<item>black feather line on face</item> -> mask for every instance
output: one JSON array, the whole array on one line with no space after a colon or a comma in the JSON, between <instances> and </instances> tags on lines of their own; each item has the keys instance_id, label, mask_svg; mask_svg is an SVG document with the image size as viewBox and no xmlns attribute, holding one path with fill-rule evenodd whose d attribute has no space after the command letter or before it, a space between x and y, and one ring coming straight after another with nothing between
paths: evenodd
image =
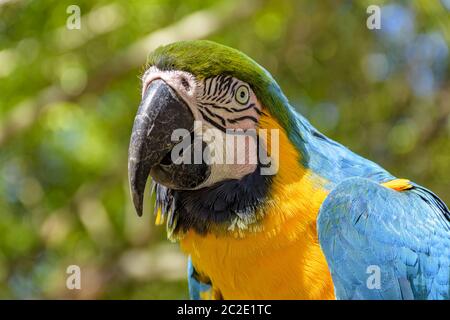
<instances>
[{"instance_id":1,"label":"black feather line on face","mask_svg":"<svg viewBox=\"0 0 450 320\"><path fill-rule=\"evenodd\" d=\"M256 118L251 116L243 116L241 117L240 117L232 119L227 119L228 122L232 123L236 123L240 121L247 120L251 120L252 122L257 123L258 122Z\"/></svg>"},{"instance_id":2,"label":"black feather line on face","mask_svg":"<svg viewBox=\"0 0 450 320\"><path fill-rule=\"evenodd\" d=\"M221 83L223 79L226 76L224 75L220 75L217 79L215 84L215 88L213 94L211 95L216 96L221 85Z\"/></svg>"},{"instance_id":3,"label":"black feather line on face","mask_svg":"<svg viewBox=\"0 0 450 320\"><path fill-rule=\"evenodd\" d=\"M210 118L200 109L198 109L198 110L202 116L205 121L206 121L223 132L227 133L226 132L226 128Z\"/></svg>"},{"instance_id":4,"label":"black feather line on face","mask_svg":"<svg viewBox=\"0 0 450 320\"><path fill-rule=\"evenodd\" d=\"M215 79L213 78L207 78L210 80L209 83L208 89L206 95L209 96L210 94L211 87L213 82L214 82Z\"/></svg>"},{"instance_id":5,"label":"black feather line on face","mask_svg":"<svg viewBox=\"0 0 450 320\"><path fill-rule=\"evenodd\" d=\"M215 108L215 109L224 110L228 112L233 113L233 110L229 108L212 103L206 103L200 102L199 104L203 106L209 106Z\"/></svg>"},{"instance_id":6,"label":"black feather line on face","mask_svg":"<svg viewBox=\"0 0 450 320\"><path fill-rule=\"evenodd\" d=\"M182 191L169 189L159 184L156 185L156 199L155 208L160 207L165 216L167 214L167 229L169 238L192 229L202 235L221 228L225 230L229 227L231 223L236 217L243 218L253 218L264 203L267 198L270 185L272 181L272 176L261 175L260 166L258 166L256 170L239 180L228 180L220 182L210 187L207 187L197 190Z\"/></svg>"},{"instance_id":7,"label":"black feather line on face","mask_svg":"<svg viewBox=\"0 0 450 320\"><path fill-rule=\"evenodd\" d=\"M254 103L250 103L249 105L243 108L237 109L239 108L231 108L232 111L237 112L242 112L252 108L260 115L261 115L261 111L256 107Z\"/></svg>"},{"instance_id":8,"label":"black feather line on face","mask_svg":"<svg viewBox=\"0 0 450 320\"><path fill-rule=\"evenodd\" d=\"M209 83L210 85L211 79L210 77L203 79L203 92L201 96L201 98L205 98L207 94L207 87Z\"/></svg>"},{"instance_id":9,"label":"black feather line on face","mask_svg":"<svg viewBox=\"0 0 450 320\"><path fill-rule=\"evenodd\" d=\"M213 100L215 102L216 102L220 99L222 99L229 94L230 87L233 79L230 77L228 77L222 82L220 88L219 87L220 92L217 95Z\"/></svg>"},{"instance_id":10,"label":"black feather line on face","mask_svg":"<svg viewBox=\"0 0 450 320\"><path fill-rule=\"evenodd\" d=\"M226 126L226 122L224 118L212 112L212 111L205 107L204 110L211 116L216 118L220 120L223 126Z\"/></svg>"}]
</instances>

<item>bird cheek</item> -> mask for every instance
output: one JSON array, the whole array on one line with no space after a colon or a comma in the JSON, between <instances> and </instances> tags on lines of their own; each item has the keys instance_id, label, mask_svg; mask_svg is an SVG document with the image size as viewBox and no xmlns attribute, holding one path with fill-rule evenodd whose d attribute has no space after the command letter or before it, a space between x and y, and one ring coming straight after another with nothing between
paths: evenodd
<instances>
[{"instance_id":1,"label":"bird cheek","mask_svg":"<svg viewBox=\"0 0 450 320\"><path fill-rule=\"evenodd\" d=\"M209 149L212 154L209 157L210 161L211 173L209 177L201 187L209 186L221 181L233 179L239 180L256 170L258 165L258 154L257 139L252 135L238 135L222 134L222 140L218 141L218 139L208 145Z\"/></svg>"}]
</instances>

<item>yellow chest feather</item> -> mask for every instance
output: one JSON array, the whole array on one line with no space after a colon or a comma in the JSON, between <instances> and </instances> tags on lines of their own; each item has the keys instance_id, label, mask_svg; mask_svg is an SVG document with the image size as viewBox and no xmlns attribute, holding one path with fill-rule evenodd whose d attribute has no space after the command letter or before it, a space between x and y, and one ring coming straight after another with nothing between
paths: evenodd
<instances>
[{"instance_id":1,"label":"yellow chest feather","mask_svg":"<svg viewBox=\"0 0 450 320\"><path fill-rule=\"evenodd\" d=\"M223 298L242 299L334 299L334 291L331 279L325 259L318 243L316 228L316 220L317 212L325 194L318 191L311 197L300 196L295 190L297 186L291 186L292 190L286 190L286 198L292 197L291 201L277 202L281 204L267 209L262 226L262 230L245 232L244 236L237 234L231 234L220 236L210 234L203 236L191 231L181 241L182 250L191 255L192 261L198 272L209 277L215 290L218 290ZM299 202L299 196L305 199Z\"/></svg>"},{"instance_id":2,"label":"yellow chest feather","mask_svg":"<svg viewBox=\"0 0 450 320\"><path fill-rule=\"evenodd\" d=\"M191 256L193 264L198 272L206 276L211 280L214 290L226 299L334 299L334 289L325 258L319 246L316 228L316 220L320 206L327 194L323 186L324 180L300 166L298 153L287 140L283 132L280 136L280 145L284 147L279 160L282 165L272 184L270 200L264 208L262 221L258 225L258 230L253 229L236 231L221 235L214 234L200 235L193 231L188 232L180 241L182 250ZM271 123L271 128L277 124Z\"/></svg>"}]
</instances>

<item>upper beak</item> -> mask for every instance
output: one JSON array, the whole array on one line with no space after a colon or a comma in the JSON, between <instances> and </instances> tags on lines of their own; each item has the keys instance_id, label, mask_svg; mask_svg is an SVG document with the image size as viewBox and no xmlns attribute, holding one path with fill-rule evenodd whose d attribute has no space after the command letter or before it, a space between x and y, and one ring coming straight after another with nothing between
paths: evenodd
<instances>
[{"instance_id":1,"label":"upper beak","mask_svg":"<svg viewBox=\"0 0 450 320\"><path fill-rule=\"evenodd\" d=\"M172 132L176 129L185 129L190 132L193 130L194 118L188 106L176 93L169 85L162 80L158 79L151 82L147 88L144 95L135 118L129 147L128 168L129 180L133 202L138 215L141 216L143 209L143 199L146 182L152 168L160 163L161 161L172 149L177 142L171 140Z\"/></svg>"}]
</instances>

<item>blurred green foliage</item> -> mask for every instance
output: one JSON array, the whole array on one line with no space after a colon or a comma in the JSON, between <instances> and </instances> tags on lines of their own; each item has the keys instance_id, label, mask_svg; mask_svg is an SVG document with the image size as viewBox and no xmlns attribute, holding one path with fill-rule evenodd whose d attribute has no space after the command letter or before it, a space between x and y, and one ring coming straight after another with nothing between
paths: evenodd
<instances>
[{"instance_id":1,"label":"blurred green foliage","mask_svg":"<svg viewBox=\"0 0 450 320\"><path fill-rule=\"evenodd\" d=\"M236 48L250 55L273 74L294 106L324 133L364 156L377 162L397 176L409 178L432 189L450 204L450 103L448 53L450 38L449 1L290 1L286 0L234 1L190 0L84 1L0 1L0 298L188 298L185 277L185 259L176 245L165 240L165 230L153 226L148 198L144 218L136 218L130 202L127 179L127 151L131 127L140 97L140 79L146 54L160 43L189 38L207 38ZM82 269L82 290L67 290L66 285L66 268L74 263ZM382 6L382 30L368 30L366 9L371 3ZM81 30L66 30L67 7L73 4L80 6L82 18Z\"/></svg>"}]
</instances>

